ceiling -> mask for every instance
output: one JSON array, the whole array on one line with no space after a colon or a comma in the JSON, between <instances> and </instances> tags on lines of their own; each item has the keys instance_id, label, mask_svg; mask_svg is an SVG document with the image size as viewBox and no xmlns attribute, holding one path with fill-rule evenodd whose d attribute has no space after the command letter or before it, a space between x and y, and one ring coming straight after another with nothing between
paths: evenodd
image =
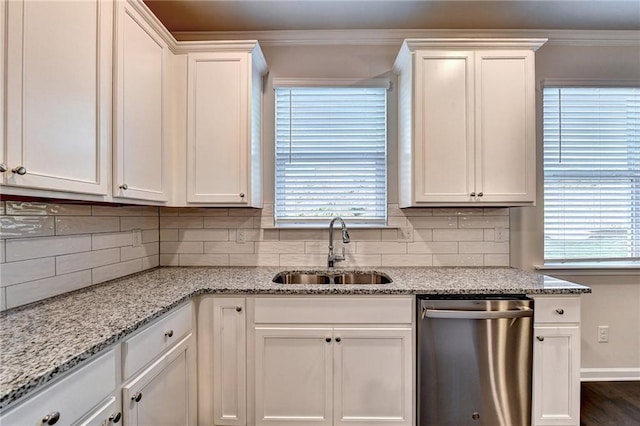
<instances>
[{"instance_id":1,"label":"ceiling","mask_svg":"<svg viewBox=\"0 0 640 426\"><path fill-rule=\"evenodd\" d=\"M221 0L145 0L146 4L171 32L309 30L384 29L559 29L588 30L640 30L640 0L499 0L495 1L421 0Z\"/></svg>"}]
</instances>

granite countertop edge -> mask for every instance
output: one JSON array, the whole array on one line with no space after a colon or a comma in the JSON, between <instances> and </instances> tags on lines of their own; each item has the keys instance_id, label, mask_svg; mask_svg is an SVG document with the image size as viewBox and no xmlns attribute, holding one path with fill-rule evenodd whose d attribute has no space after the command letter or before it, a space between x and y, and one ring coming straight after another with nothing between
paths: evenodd
<instances>
[{"instance_id":1,"label":"granite countertop edge","mask_svg":"<svg viewBox=\"0 0 640 426\"><path fill-rule=\"evenodd\" d=\"M394 279L394 283L377 285L286 285L271 283L271 277L281 270L299 270L304 268L264 267L239 268L223 267L160 267L65 294L0 313L0 411L4 409L131 334L178 306L199 295L208 294L270 295L392 295L445 294L556 294L573 294L590 293L590 288L530 272L507 268L369 268L387 274ZM115 311L114 321L104 320L106 333L96 329L92 320L119 306L122 310L119 317ZM68 331L58 330L58 344L48 338L52 330L66 326ZM133 308L141 311L130 319L122 320L124 312L131 313ZM83 314L93 309L96 314L87 321ZM37 366L30 371L30 361L24 361L30 355ZM146 293L155 289L155 299ZM29 342L25 342L25 336L30 336ZM49 360L43 363L41 357Z\"/></svg>"}]
</instances>

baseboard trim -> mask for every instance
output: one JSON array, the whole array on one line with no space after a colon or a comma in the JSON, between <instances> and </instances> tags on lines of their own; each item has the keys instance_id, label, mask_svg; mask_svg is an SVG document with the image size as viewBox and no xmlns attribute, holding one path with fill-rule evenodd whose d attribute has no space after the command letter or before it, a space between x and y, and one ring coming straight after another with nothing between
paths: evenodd
<instances>
[{"instance_id":1,"label":"baseboard trim","mask_svg":"<svg viewBox=\"0 0 640 426\"><path fill-rule=\"evenodd\" d=\"M581 382L600 381L640 381L640 368L581 368Z\"/></svg>"}]
</instances>

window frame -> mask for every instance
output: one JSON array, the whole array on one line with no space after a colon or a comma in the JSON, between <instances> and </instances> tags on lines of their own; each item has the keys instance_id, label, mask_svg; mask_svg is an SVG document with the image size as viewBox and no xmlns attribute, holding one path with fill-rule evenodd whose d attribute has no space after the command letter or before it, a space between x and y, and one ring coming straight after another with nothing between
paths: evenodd
<instances>
[{"instance_id":1,"label":"window frame","mask_svg":"<svg viewBox=\"0 0 640 426\"><path fill-rule=\"evenodd\" d=\"M575 258L551 259L546 257L545 243L546 237L546 224L545 220L546 210L544 188L546 184L545 156L544 151L545 146L544 93L545 89L552 88L627 88L640 89L640 80L609 80L565 79L547 79L540 82L541 104L541 135L542 153L540 162L542 173L541 181L543 190L541 209L543 237L542 252L543 265L535 267L540 270L563 270L568 274L580 275L581 269L585 273L590 274L597 270L606 274L625 274L624 270L633 271L640 269L640 257L608 258L604 257L592 258ZM640 222L633 227L640 232ZM632 185L640 185L640 182L636 182Z\"/></svg>"},{"instance_id":2,"label":"window frame","mask_svg":"<svg viewBox=\"0 0 640 426\"><path fill-rule=\"evenodd\" d=\"M390 80L386 78L357 79L349 78L274 78L272 84L274 92L274 108L277 104L277 89L298 88L377 88L390 90L391 86ZM278 218L278 191L277 186L278 160L277 153L278 149L277 134L277 109L274 109L274 165L273 169L274 175L274 227L279 228L326 228L333 216L321 217L311 217L303 219ZM389 100L388 93L385 97L385 112L384 161L384 218L360 220L352 217L343 217L344 221L351 227L362 228L388 228L388 192L389 174L388 151L389 143L388 136L389 114Z\"/></svg>"}]
</instances>

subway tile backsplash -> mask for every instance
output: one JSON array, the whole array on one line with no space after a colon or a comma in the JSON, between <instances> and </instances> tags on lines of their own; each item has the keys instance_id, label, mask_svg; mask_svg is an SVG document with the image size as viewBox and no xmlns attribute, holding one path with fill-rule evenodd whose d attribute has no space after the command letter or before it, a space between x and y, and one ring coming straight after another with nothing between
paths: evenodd
<instances>
[{"instance_id":1,"label":"subway tile backsplash","mask_svg":"<svg viewBox=\"0 0 640 426\"><path fill-rule=\"evenodd\" d=\"M163 208L143 206L113 206L35 202L1 201L0 206L0 311L158 266L251 266L326 267L328 229L280 229L273 227L273 204L266 204L264 209L230 208ZM402 209L391 203L388 210L389 227L382 229L350 228L351 243L344 246L347 260L338 265L344 267L419 266L509 266L509 210L505 208L424 208ZM134 247L134 232L139 233L140 243ZM336 247L341 250L342 244L336 231Z\"/></svg>"},{"instance_id":2,"label":"subway tile backsplash","mask_svg":"<svg viewBox=\"0 0 640 426\"><path fill-rule=\"evenodd\" d=\"M0 310L11 308L151 268L159 265L159 220L157 207L138 207L94 206L86 204L63 204L36 202L2 201L0 207ZM133 230L140 230L140 246L133 247Z\"/></svg>"}]
</instances>

